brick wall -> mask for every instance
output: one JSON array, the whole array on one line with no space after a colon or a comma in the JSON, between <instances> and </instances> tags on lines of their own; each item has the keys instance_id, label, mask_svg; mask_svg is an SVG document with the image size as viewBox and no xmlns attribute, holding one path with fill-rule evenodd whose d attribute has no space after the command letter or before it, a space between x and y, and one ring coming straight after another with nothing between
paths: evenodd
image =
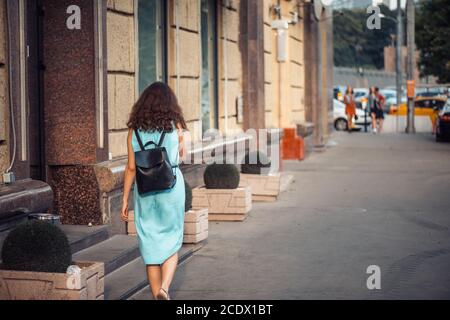
<instances>
[{"instance_id":1,"label":"brick wall","mask_svg":"<svg viewBox=\"0 0 450 320\"><path fill-rule=\"evenodd\" d=\"M265 95L266 127L288 127L293 125L298 122L304 121L305 117L305 94L304 90L305 76L304 62L303 21L301 18L301 10L297 6L297 2L282 0L281 5L282 19L290 20L292 18L291 13L296 12L300 12L300 19L298 24L295 25L289 24L287 49L288 51L288 60L280 64L277 60L277 38L276 31L271 28L272 21L278 18L270 13L270 7L276 4L278 1L270 0L264 0L264 26L265 30L264 34L265 68Z\"/></svg>"},{"instance_id":2,"label":"brick wall","mask_svg":"<svg viewBox=\"0 0 450 320\"><path fill-rule=\"evenodd\" d=\"M6 40L7 36L6 31L6 14L5 10L6 8L4 0L0 0L0 173L5 171L9 164L8 139L8 132L9 128L8 121L8 100L7 96L8 90L8 78L6 64L7 63ZM2 177L0 174L0 184L2 181Z\"/></svg>"}]
</instances>

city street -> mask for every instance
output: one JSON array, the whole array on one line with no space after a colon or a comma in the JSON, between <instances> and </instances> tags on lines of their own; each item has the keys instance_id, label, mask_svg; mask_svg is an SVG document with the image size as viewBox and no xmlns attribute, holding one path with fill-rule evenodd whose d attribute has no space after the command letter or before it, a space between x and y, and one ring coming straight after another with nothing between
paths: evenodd
<instances>
[{"instance_id":1,"label":"city street","mask_svg":"<svg viewBox=\"0 0 450 320\"><path fill-rule=\"evenodd\" d=\"M304 162L286 162L284 170L295 175L295 181L276 203L257 203L244 223L211 223L208 243L178 269L171 293L174 299L450 299L450 144L436 144L431 134L404 135L394 134L334 133L327 151L312 153ZM368 277L367 266L376 265L381 268L381 290L368 290L366 283ZM150 290L146 288L131 298L136 300L150 299Z\"/></svg>"}]
</instances>

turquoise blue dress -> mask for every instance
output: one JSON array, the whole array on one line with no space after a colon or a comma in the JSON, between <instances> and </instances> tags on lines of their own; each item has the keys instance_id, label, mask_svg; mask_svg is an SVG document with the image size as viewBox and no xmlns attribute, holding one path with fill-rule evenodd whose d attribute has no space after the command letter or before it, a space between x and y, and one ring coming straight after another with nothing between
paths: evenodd
<instances>
[{"instance_id":1,"label":"turquoise blue dress","mask_svg":"<svg viewBox=\"0 0 450 320\"><path fill-rule=\"evenodd\" d=\"M158 265L163 264L166 260L179 251L182 245L183 241L185 206L185 188L183 175L178 167L176 170L177 181L175 187L170 190L161 192L142 195L138 193L136 184L134 187L134 200L135 222L139 243L140 252L146 265ZM179 161L179 143L177 129L172 132L167 133L162 146L166 148L172 165L178 165ZM150 141L158 143L162 134L158 132L147 132L139 131L139 133L144 145ZM140 150L139 144L134 132L133 134L132 145L135 152ZM151 149L153 145L146 147Z\"/></svg>"}]
</instances>

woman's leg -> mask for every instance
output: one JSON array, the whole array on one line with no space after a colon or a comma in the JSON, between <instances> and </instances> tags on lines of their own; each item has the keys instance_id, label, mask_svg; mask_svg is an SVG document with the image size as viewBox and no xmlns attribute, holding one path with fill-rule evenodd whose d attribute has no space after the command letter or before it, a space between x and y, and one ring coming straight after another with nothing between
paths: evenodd
<instances>
[{"instance_id":1,"label":"woman's leg","mask_svg":"<svg viewBox=\"0 0 450 320\"><path fill-rule=\"evenodd\" d=\"M383 117L380 117L379 122L379 132L381 133L383 129L383 125L384 119Z\"/></svg>"},{"instance_id":2,"label":"woman's leg","mask_svg":"<svg viewBox=\"0 0 450 320\"><path fill-rule=\"evenodd\" d=\"M148 265L147 268L147 274L150 287L154 298L156 298L157 295L161 287L162 283L162 273L161 266L157 265Z\"/></svg>"},{"instance_id":3,"label":"woman's leg","mask_svg":"<svg viewBox=\"0 0 450 320\"><path fill-rule=\"evenodd\" d=\"M353 128L353 116L349 114L347 114L347 121L348 127L348 131L351 132Z\"/></svg>"},{"instance_id":4,"label":"woman's leg","mask_svg":"<svg viewBox=\"0 0 450 320\"><path fill-rule=\"evenodd\" d=\"M437 123L437 117L436 119L432 119L432 135L436 135Z\"/></svg>"},{"instance_id":5,"label":"woman's leg","mask_svg":"<svg viewBox=\"0 0 450 320\"><path fill-rule=\"evenodd\" d=\"M372 118L372 128L374 131L377 130L377 123L376 114L374 113L371 114Z\"/></svg>"},{"instance_id":6,"label":"woman's leg","mask_svg":"<svg viewBox=\"0 0 450 320\"><path fill-rule=\"evenodd\" d=\"M163 263L161 267L162 273L162 282L160 288L162 288L167 292L168 292L174 276L177 267L178 261L178 253L176 253Z\"/></svg>"}]
</instances>

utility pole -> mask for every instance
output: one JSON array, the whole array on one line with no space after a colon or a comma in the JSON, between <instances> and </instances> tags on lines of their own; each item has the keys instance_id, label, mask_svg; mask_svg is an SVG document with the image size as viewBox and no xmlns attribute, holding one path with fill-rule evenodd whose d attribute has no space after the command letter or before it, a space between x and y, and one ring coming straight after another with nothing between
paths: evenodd
<instances>
[{"instance_id":1,"label":"utility pole","mask_svg":"<svg viewBox=\"0 0 450 320\"><path fill-rule=\"evenodd\" d=\"M413 89L414 85L415 54L415 6L413 0L407 0L406 8L407 22L407 49L408 53L407 70L407 78L409 82L412 89ZM414 108L415 102L414 92L408 92L407 118L407 122L406 133L410 134L415 133L415 112ZM407 90L410 91L415 91L413 90Z\"/></svg>"},{"instance_id":2,"label":"utility pole","mask_svg":"<svg viewBox=\"0 0 450 320\"><path fill-rule=\"evenodd\" d=\"M403 44L402 37L402 19L401 4L401 0L397 0L397 17L396 21L397 23L396 56L396 80L397 102L397 110L400 109L402 93L402 42ZM398 115L397 113L396 122L396 131L398 131Z\"/></svg>"}]
</instances>

